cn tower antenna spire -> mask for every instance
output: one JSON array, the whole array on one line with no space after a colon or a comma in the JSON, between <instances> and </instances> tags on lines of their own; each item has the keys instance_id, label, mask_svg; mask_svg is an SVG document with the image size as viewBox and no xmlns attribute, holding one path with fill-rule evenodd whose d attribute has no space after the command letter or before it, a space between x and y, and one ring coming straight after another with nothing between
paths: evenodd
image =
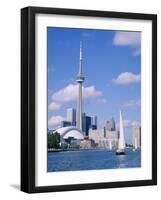
<instances>
[{"instance_id":1,"label":"cn tower antenna spire","mask_svg":"<svg viewBox=\"0 0 161 200\"><path fill-rule=\"evenodd\" d=\"M80 41L80 57L79 66L79 70L78 74L76 78L76 80L78 84L78 101L77 105L78 103L77 108L77 127L82 130L82 110L83 112L82 105L82 83L84 82L84 78L82 70L83 62L82 47L82 41Z\"/></svg>"},{"instance_id":2,"label":"cn tower antenna spire","mask_svg":"<svg viewBox=\"0 0 161 200\"><path fill-rule=\"evenodd\" d=\"M79 74L82 75L82 59L83 61L82 54L82 41L80 41L80 61L79 70Z\"/></svg>"},{"instance_id":3,"label":"cn tower antenna spire","mask_svg":"<svg viewBox=\"0 0 161 200\"><path fill-rule=\"evenodd\" d=\"M80 41L80 60L82 60L82 41Z\"/></svg>"}]
</instances>

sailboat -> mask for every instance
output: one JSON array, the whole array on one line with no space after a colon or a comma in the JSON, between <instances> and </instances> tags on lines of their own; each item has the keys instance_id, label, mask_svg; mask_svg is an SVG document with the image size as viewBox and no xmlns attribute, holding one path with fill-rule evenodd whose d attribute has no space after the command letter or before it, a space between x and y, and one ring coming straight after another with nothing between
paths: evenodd
<instances>
[{"instance_id":1,"label":"sailboat","mask_svg":"<svg viewBox=\"0 0 161 200\"><path fill-rule=\"evenodd\" d=\"M118 143L118 149L116 151L116 155L124 155L125 153L125 144L124 131L124 127L123 122L122 113L120 110L120 131Z\"/></svg>"},{"instance_id":2,"label":"sailboat","mask_svg":"<svg viewBox=\"0 0 161 200\"><path fill-rule=\"evenodd\" d=\"M133 151L136 151L138 147L137 146L137 139L135 138L134 142L134 146Z\"/></svg>"}]
</instances>

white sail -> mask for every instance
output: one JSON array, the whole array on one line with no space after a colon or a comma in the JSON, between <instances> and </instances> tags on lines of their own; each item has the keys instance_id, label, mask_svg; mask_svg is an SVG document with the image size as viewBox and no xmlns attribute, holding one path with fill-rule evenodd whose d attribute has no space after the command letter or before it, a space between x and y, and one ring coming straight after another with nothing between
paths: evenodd
<instances>
[{"instance_id":1,"label":"white sail","mask_svg":"<svg viewBox=\"0 0 161 200\"><path fill-rule=\"evenodd\" d=\"M137 138L135 136L135 143L134 148L137 149Z\"/></svg>"},{"instance_id":2,"label":"white sail","mask_svg":"<svg viewBox=\"0 0 161 200\"><path fill-rule=\"evenodd\" d=\"M118 145L118 150L124 150L125 148L125 144L124 131L124 127L122 115L121 110L120 113L120 131Z\"/></svg>"},{"instance_id":3,"label":"white sail","mask_svg":"<svg viewBox=\"0 0 161 200\"><path fill-rule=\"evenodd\" d=\"M109 145L109 150L112 150L112 142L110 140Z\"/></svg>"}]
</instances>

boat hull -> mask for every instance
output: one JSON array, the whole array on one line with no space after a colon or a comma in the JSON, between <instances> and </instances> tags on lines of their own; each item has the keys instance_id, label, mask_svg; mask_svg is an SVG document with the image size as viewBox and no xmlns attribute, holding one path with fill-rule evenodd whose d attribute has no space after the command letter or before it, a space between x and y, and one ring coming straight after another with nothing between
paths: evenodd
<instances>
[{"instance_id":1,"label":"boat hull","mask_svg":"<svg viewBox=\"0 0 161 200\"><path fill-rule=\"evenodd\" d=\"M125 151L123 150L117 150L116 153L116 155L125 155Z\"/></svg>"}]
</instances>

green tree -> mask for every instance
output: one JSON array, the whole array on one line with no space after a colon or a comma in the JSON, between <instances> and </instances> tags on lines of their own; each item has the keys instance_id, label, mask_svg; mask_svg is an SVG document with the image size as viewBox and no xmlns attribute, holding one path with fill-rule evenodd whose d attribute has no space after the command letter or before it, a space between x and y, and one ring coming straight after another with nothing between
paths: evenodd
<instances>
[{"instance_id":1,"label":"green tree","mask_svg":"<svg viewBox=\"0 0 161 200\"><path fill-rule=\"evenodd\" d=\"M52 148L59 149L60 147L60 134L58 132L50 133L48 131L48 148Z\"/></svg>"}]
</instances>

